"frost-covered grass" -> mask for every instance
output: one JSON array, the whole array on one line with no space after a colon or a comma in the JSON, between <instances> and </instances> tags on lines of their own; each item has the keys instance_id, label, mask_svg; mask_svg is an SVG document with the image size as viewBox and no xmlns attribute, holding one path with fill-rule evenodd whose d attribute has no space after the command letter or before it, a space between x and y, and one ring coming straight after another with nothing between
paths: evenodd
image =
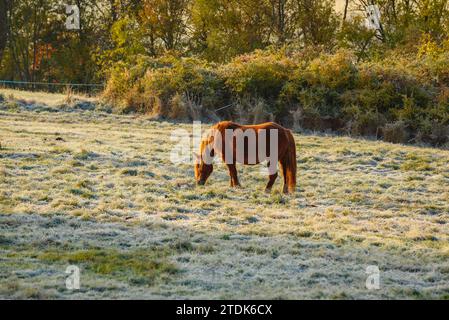
<instances>
[{"instance_id":1,"label":"frost-covered grass","mask_svg":"<svg viewBox=\"0 0 449 320\"><path fill-rule=\"evenodd\" d=\"M51 107L55 107L62 104L66 102L68 98L75 99L92 102L96 100L94 98L79 94L73 94L68 92L64 93L58 93L36 92L21 90L14 89L0 88L0 94L7 98L11 100L16 100L23 103L45 105Z\"/></svg>"},{"instance_id":2,"label":"frost-covered grass","mask_svg":"<svg viewBox=\"0 0 449 320\"><path fill-rule=\"evenodd\" d=\"M281 178L277 181L270 196L263 192L266 180L257 167L238 167L243 188L231 190L225 165L218 164L206 186L196 186L193 177L193 166L189 164L174 165L170 160L172 129L191 129L190 125L153 121L141 116L121 116L92 111L60 112L32 112L19 108L0 110L0 298L261 298L449 298L449 151L330 136L296 135L298 154L298 191L293 197L281 194ZM65 288L65 269L70 263L81 267L81 290L72 292ZM380 290L366 290L367 265L377 265L382 273Z\"/></svg>"}]
</instances>

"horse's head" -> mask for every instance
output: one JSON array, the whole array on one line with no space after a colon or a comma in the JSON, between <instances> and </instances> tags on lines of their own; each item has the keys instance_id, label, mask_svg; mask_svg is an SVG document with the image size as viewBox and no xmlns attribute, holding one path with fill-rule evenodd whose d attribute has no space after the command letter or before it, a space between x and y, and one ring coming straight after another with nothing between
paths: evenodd
<instances>
[{"instance_id":1,"label":"horse's head","mask_svg":"<svg viewBox=\"0 0 449 320\"><path fill-rule=\"evenodd\" d=\"M195 154L196 156L194 171L196 180L198 185L204 185L211 174L213 170L212 160L215 154L212 143L209 139L202 141L200 147L200 155Z\"/></svg>"}]
</instances>

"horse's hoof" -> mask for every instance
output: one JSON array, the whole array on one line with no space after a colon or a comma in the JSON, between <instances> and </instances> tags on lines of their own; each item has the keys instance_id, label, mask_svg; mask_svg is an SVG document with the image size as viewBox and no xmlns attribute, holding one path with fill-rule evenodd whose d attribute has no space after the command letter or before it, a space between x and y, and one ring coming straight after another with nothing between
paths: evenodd
<instances>
[{"instance_id":1,"label":"horse's hoof","mask_svg":"<svg viewBox=\"0 0 449 320\"><path fill-rule=\"evenodd\" d=\"M269 194L270 192L271 194L271 189L267 188L265 189L265 193Z\"/></svg>"}]
</instances>

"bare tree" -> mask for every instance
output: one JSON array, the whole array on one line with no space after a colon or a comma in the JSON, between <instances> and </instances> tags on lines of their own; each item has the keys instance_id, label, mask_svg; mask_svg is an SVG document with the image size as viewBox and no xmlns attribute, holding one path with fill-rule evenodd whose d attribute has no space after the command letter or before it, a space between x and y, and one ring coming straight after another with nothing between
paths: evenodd
<instances>
[{"instance_id":1,"label":"bare tree","mask_svg":"<svg viewBox=\"0 0 449 320\"><path fill-rule=\"evenodd\" d=\"M349 0L345 0L344 13L343 18L343 22L345 22L347 17L348 10L349 4Z\"/></svg>"},{"instance_id":2,"label":"bare tree","mask_svg":"<svg viewBox=\"0 0 449 320\"><path fill-rule=\"evenodd\" d=\"M277 41L280 45L284 43L288 37L287 32L288 16L287 9L286 5L288 0L270 0L271 10L271 16L273 26L272 28L277 37Z\"/></svg>"},{"instance_id":3,"label":"bare tree","mask_svg":"<svg viewBox=\"0 0 449 320\"><path fill-rule=\"evenodd\" d=\"M375 0L357 0L356 5L357 10L363 12L365 15L368 7L372 5L378 5ZM384 42L385 42L386 38L385 32L384 29L383 24L380 20L379 23L379 28L376 33L375 36L380 40ZM408 0L405 1L408 2Z\"/></svg>"}]
</instances>

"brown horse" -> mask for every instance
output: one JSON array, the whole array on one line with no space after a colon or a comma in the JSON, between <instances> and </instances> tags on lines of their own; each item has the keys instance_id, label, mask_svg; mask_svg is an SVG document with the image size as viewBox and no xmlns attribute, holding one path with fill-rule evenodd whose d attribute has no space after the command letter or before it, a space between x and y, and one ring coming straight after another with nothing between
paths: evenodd
<instances>
[{"instance_id":1,"label":"brown horse","mask_svg":"<svg viewBox=\"0 0 449 320\"><path fill-rule=\"evenodd\" d=\"M195 170L195 178L198 184L204 185L213 170L212 159L218 152L229 169L231 187L241 186L237 176L236 163L249 164L251 165L266 161L269 168L269 180L265 190L269 193L277 177L277 163L279 162L284 179L283 193L294 193L296 186L296 148L294 138L290 130L284 128L278 124L272 122L255 125L240 125L236 123L228 121L223 121L214 125L200 145L200 155L196 155Z\"/></svg>"}]
</instances>

